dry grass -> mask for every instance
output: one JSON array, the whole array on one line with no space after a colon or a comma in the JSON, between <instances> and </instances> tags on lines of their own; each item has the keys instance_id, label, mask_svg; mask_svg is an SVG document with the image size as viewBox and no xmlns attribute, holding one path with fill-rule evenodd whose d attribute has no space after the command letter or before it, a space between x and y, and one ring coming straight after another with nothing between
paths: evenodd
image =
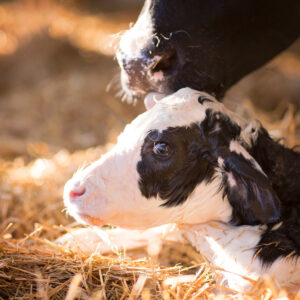
<instances>
[{"instance_id":1,"label":"dry grass","mask_svg":"<svg viewBox=\"0 0 300 300\"><path fill-rule=\"evenodd\" d=\"M113 299L136 299L140 294L143 299L213 299L218 295L230 299L274 299L287 296L285 292L280 290L268 277L254 284L253 290L247 294L241 294L216 285L215 279L219 276L218 271L189 246L169 243L162 250L158 259L148 258L142 250L133 252L128 255L120 253L109 256L102 256L98 254L87 255L78 251L72 252L51 242L56 238L78 225L67 218L63 210L61 196L64 183L80 165L95 160L112 146L93 148L72 154L62 150L52 157L47 159L39 158L26 165L21 158L17 158L13 161L2 161L0 177L1 200L0 215L0 298L5 299L33 299L37 298L48 299Z\"/></svg>"},{"instance_id":2,"label":"dry grass","mask_svg":"<svg viewBox=\"0 0 300 300\"><path fill-rule=\"evenodd\" d=\"M68 294L67 299L74 299L76 294L81 299L91 298L95 300L99 296L110 299L123 299L143 293L145 297L161 298L167 295L180 297L187 293L192 295L198 292L201 286L204 295L212 291L214 287L211 283L214 277L205 261L200 261L200 255L196 253L190 248L171 244L164 248L159 260L172 267L163 267L151 259L127 257L122 254L104 257L96 254L89 256L79 252L71 252L50 242L78 224L67 225L71 221L66 219L61 200L62 187L64 183L81 164L94 160L111 146L104 148L95 148L71 154L62 150L50 159L38 159L25 166L20 158L16 159L12 162L2 162L1 177L1 193L0 242L0 295L3 299L23 297L28 298L41 297L45 299L62 299ZM181 282L171 289L164 285L165 279L183 274L195 273L201 262L202 271L197 273L197 278L191 283L191 277L184 277L188 282ZM141 256L141 251L132 254L136 256ZM197 265L192 266L193 260ZM185 266L176 265L178 262ZM62 223L66 226L57 226Z\"/></svg>"}]
</instances>

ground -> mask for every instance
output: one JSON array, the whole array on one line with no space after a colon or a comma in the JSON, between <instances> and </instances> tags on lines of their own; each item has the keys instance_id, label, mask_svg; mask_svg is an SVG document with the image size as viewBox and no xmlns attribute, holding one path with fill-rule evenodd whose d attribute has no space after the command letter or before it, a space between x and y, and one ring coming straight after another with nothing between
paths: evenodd
<instances>
[{"instance_id":1,"label":"ground","mask_svg":"<svg viewBox=\"0 0 300 300\"><path fill-rule=\"evenodd\" d=\"M142 1L121 0L113 2L74 1L58 2L29 0L0 2L0 198L0 299L26 298L61 299L66 295L70 299L79 298L83 299L100 297L110 299L133 298L141 294L144 298L189 299L193 297L214 298L215 293L220 292L215 285L216 271L198 254L191 247L171 244L164 247L158 260L142 258L141 253L134 253L132 258L126 258L123 254L106 257L97 255L90 257L80 253L72 253L54 245L51 241L71 229L79 225L63 211L62 194L63 185L77 168L96 159L110 148L125 125L144 110L143 103L121 102L122 94L119 82L118 67L114 58L114 49L120 35L136 18ZM282 142L291 147L300 142L300 83L300 43L298 42L262 69L245 78L228 92L225 101L226 105L248 118L258 117L276 138L284 137ZM239 295L235 297L260 297L264 299L284 295L268 278L248 295ZM190 277L196 270L200 271L196 277ZM171 277L171 284L166 283L166 279Z\"/></svg>"}]
</instances>

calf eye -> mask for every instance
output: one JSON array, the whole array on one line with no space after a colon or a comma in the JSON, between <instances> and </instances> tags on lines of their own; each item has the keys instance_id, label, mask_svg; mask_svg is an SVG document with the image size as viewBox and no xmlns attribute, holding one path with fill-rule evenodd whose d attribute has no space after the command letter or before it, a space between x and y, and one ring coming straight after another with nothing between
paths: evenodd
<instances>
[{"instance_id":1,"label":"calf eye","mask_svg":"<svg viewBox=\"0 0 300 300\"><path fill-rule=\"evenodd\" d=\"M160 156L168 156L169 154L169 145L165 143L161 142L157 142L159 143L155 143L153 149L154 154Z\"/></svg>"}]
</instances>

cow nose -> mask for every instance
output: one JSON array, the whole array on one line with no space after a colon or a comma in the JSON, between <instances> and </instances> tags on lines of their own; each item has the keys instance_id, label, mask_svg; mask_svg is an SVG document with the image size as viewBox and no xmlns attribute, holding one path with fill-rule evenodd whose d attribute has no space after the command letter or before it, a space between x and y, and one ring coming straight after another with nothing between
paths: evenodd
<instances>
[{"instance_id":1,"label":"cow nose","mask_svg":"<svg viewBox=\"0 0 300 300\"><path fill-rule=\"evenodd\" d=\"M69 193L70 200L73 200L85 194L86 190L86 188L82 185L80 183L76 183L71 189Z\"/></svg>"},{"instance_id":2,"label":"cow nose","mask_svg":"<svg viewBox=\"0 0 300 300\"><path fill-rule=\"evenodd\" d=\"M171 75L172 70L174 70L174 67L176 63L177 57L177 53L175 49L172 48L167 51L166 51L159 56L154 57L153 63L151 66L152 73L156 73L161 71L165 73L167 75Z\"/></svg>"},{"instance_id":3,"label":"cow nose","mask_svg":"<svg viewBox=\"0 0 300 300\"><path fill-rule=\"evenodd\" d=\"M156 79L160 79L164 76L172 75L176 69L178 58L177 51L173 48L158 53L154 51L148 50L141 53L139 57L131 57L124 54L119 61L121 65L125 71L129 76L134 78L138 76L141 80L141 75L144 79L151 80L152 78Z\"/></svg>"}]
</instances>

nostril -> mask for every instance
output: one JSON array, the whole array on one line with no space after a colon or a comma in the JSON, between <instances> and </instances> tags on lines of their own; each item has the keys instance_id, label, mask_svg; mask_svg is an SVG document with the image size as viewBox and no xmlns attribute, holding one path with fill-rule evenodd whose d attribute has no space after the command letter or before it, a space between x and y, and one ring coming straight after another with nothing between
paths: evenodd
<instances>
[{"instance_id":1,"label":"nostril","mask_svg":"<svg viewBox=\"0 0 300 300\"><path fill-rule=\"evenodd\" d=\"M160 71L167 72L172 70L176 60L177 60L177 54L175 50L176 49L171 49L171 50L167 52L167 53L160 57L152 67L153 74Z\"/></svg>"},{"instance_id":2,"label":"nostril","mask_svg":"<svg viewBox=\"0 0 300 300\"><path fill-rule=\"evenodd\" d=\"M127 64L127 60L124 56L121 60L121 66L125 67Z\"/></svg>"},{"instance_id":3,"label":"nostril","mask_svg":"<svg viewBox=\"0 0 300 300\"><path fill-rule=\"evenodd\" d=\"M85 187L80 185L81 184L77 184L75 185L74 185L69 194L70 198L76 198L81 196L85 194L86 190Z\"/></svg>"}]
</instances>

